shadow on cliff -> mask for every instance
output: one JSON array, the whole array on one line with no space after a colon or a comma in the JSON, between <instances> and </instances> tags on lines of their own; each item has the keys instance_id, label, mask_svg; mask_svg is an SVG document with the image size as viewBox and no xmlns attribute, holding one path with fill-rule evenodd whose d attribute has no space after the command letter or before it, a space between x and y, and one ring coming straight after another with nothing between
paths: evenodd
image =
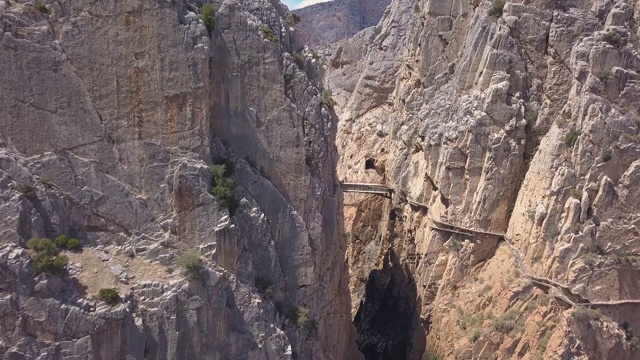
<instances>
[{"instance_id":1,"label":"shadow on cliff","mask_svg":"<svg viewBox=\"0 0 640 360\"><path fill-rule=\"evenodd\" d=\"M360 351L364 354L366 360L397 360L410 358L412 354L423 354L425 344L412 341L414 332L418 330L424 334L425 332L420 321L420 306L417 302L417 292L415 280L408 269L402 267L397 256L391 248L384 257L383 269L375 269L370 272L366 285L365 299L361 302L354 320L358 335L357 343Z\"/></svg>"}]
</instances>

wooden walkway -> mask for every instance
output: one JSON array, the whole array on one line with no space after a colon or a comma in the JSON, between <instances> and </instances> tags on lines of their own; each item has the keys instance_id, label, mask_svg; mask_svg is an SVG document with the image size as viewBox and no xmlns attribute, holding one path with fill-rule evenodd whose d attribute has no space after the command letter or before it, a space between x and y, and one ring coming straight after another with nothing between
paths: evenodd
<instances>
[{"instance_id":1,"label":"wooden walkway","mask_svg":"<svg viewBox=\"0 0 640 360\"><path fill-rule=\"evenodd\" d=\"M384 195L382 196L390 197L393 192L393 188L388 187L383 185L376 184L362 183L352 183L342 182L341 187L343 192L362 193Z\"/></svg>"},{"instance_id":2,"label":"wooden walkway","mask_svg":"<svg viewBox=\"0 0 640 360\"><path fill-rule=\"evenodd\" d=\"M516 261L517 266L521 274L535 285L548 290L553 289L556 291L548 291L549 294L573 307L578 306L613 306L629 304L640 304L640 299L636 300L591 301L579 294L575 293L569 285L563 284L549 278L536 275L530 272L527 268L522 259L519 249L516 249L504 233L498 233L482 230L464 227L434 219L428 205L411 199L407 198L407 203L413 206L423 208L427 210L426 216L428 225L431 229L456 234L472 237L479 235L485 235L497 237L504 239L510 252ZM390 197L393 195L393 188L384 185L365 183L352 183L342 182L341 187L344 192L375 194Z\"/></svg>"}]
</instances>

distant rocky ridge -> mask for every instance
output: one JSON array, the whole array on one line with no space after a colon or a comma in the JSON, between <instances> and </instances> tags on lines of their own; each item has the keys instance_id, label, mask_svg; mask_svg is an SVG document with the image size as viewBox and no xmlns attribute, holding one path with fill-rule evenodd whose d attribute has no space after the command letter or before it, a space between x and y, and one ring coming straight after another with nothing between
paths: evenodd
<instances>
[{"instance_id":1,"label":"distant rocky ridge","mask_svg":"<svg viewBox=\"0 0 640 360\"><path fill-rule=\"evenodd\" d=\"M339 41L352 36L362 29L378 24L386 8L389 4L391 0L335 0L327 2L321 3L302 8L294 11L300 16L302 20L298 26L301 36L302 41L309 46L325 45Z\"/></svg>"}]
</instances>

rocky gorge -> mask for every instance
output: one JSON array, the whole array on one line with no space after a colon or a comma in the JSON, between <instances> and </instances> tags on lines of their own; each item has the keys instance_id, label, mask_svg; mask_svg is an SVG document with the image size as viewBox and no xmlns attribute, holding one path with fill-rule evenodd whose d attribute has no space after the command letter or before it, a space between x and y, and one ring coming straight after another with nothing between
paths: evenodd
<instances>
[{"instance_id":1,"label":"rocky gorge","mask_svg":"<svg viewBox=\"0 0 640 360\"><path fill-rule=\"evenodd\" d=\"M638 29L640 2L629 0L450 0L334 1L291 12L277 0L156 1L0 0L0 359L427 359L640 359L640 223L640 127L638 102L640 65ZM65 257L64 271L56 271L56 259Z\"/></svg>"}]
</instances>

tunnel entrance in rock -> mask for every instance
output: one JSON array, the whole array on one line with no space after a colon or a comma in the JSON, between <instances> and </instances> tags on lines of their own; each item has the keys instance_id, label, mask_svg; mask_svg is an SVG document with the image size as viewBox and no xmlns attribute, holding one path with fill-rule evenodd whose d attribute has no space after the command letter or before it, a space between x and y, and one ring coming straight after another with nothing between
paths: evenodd
<instances>
[{"instance_id":1,"label":"tunnel entrance in rock","mask_svg":"<svg viewBox=\"0 0 640 360\"><path fill-rule=\"evenodd\" d=\"M412 354L420 356L424 351L424 345L412 343L413 334L416 330L424 332L419 318L420 310L416 303L417 293L415 281L408 270L403 268L393 250L389 250L384 260L383 269L375 269L370 272L366 285L364 298L361 302L353 322L358 332L357 344L366 360L386 360L409 359Z\"/></svg>"},{"instance_id":2,"label":"tunnel entrance in rock","mask_svg":"<svg viewBox=\"0 0 640 360\"><path fill-rule=\"evenodd\" d=\"M375 164L376 160L373 158L367 158L365 162L365 170L374 169L376 168Z\"/></svg>"}]
</instances>

